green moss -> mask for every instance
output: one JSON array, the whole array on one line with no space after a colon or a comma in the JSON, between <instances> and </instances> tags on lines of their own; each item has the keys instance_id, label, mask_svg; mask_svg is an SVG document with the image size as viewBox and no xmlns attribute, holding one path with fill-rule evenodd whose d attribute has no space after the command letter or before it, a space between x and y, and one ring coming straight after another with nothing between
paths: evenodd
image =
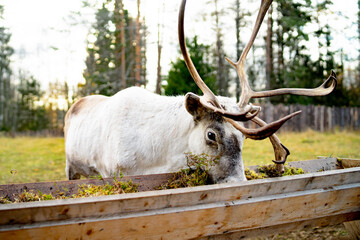
<instances>
[{"instance_id":1,"label":"green moss","mask_svg":"<svg viewBox=\"0 0 360 240\"><path fill-rule=\"evenodd\" d=\"M265 174L261 173L256 173L255 171L251 170L250 171L247 167L245 170L245 175L247 179L247 180L262 179L268 177Z\"/></svg>"},{"instance_id":2,"label":"green moss","mask_svg":"<svg viewBox=\"0 0 360 240\"><path fill-rule=\"evenodd\" d=\"M258 167L258 170L261 175L265 178L279 177L280 175L277 170L275 164L271 164L267 165L262 165ZM282 176L297 175L306 173L301 168L289 167L285 165L285 170Z\"/></svg>"},{"instance_id":3,"label":"green moss","mask_svg":"<svg viewBox=\"0 0 360 240\"><path fill-rule=\"evenodd\" d=\"M24 190L24 191L15 197L15 203L24 202L42 201L47 200L59 199L63 197L59 196L56 199L53 195L49 194L42 194L39 190L36 194L33 190L28 191Z\"/></svg>"},{"instance_id":4,"label":"green moss","mask_svg":"<svg viewBox=\"0 0 360 240\"><path fill-rule=\"evenodd\" d=\"M0 197L0 204L5 204L12 203L8 198L4 197Z\"/></svg>"},{"instance_id":5,"label":"green moss","mask_svg":"<svg viewBox=\"0 0 360 240\"><path fill-rule=\"evenodd\" d=\"M78 193L73 195L69 197L66 197L64 192L57 191L54 195L50 194L44 194L39 191L37 193L33 190L27 191L26 190L14 197L14 203L26 202L41 201L60 199L90 197L108 195L113 195L117 194L138 192L137 188L139 184L133 184L132 180L126 181L119 181L114 176L114 180L112 184L107 183L104 185L97 185L91 184L85 185L79 185ZM0 204L4 204L13 203L9 199L2 197L0 199Z\"/></svg>"},{"instance_id":6,"label":"green moss","mask_svg":"<svg viewBox=\"0 0 360 240\"><path fill-rule=\"evenodd\" d=\"M215 164L219 161L218 157L209 156L205 154L197 155L189 153L186 154L188 169L182 169L174 174L172 178L166 183L156 189L172 189L176 188L189 187L212 184L208 172L211 166ZM245 173L247 180L259 179L275 177L279 177L275 164L268 165L262 165L258 167L258 173L252 170L246 169ZM289 167L285 166L285 171L282 176L303 174L305 172L300 168Z\"/></svg>"},{"instance_id":7,"label":"green moss","mask_svg":"<svg viewBox=\"0 0 360 240\"><path fill-rule=\"evenodd\" d=\"M219 161L219 157L211 156L205 154L197 155L189 153L186 153L187 164L189 168L186 169L182 169L174 174L172 178L166 183L156 189L170 189L186 187L190 187L204 185L211 184L212 182L209 176L209 171L210 167L217 163Z\"/></svg>"},{"instance_id":8,"label":"green moss","mask_svg":"<svg viewBox=\"0 0 360 240\"><path fill-rule=\"evenodd\" d=\"M111 195L127 193L131 193L138 192L137 188L139 184L135 184L131 181L133 180L125 181L126 182L119 181L115 178L112 184L106 183L108 184L102 185L95 185L91 184L85 185L80 185L77 194L72 195L72 198L91 197L96 196Z\"/></svg>"}]
</instances>

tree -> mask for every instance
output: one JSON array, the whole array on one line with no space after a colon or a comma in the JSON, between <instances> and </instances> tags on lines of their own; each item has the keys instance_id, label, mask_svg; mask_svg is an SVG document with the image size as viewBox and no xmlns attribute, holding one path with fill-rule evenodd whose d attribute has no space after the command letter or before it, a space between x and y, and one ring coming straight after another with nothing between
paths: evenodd
<instances>
[{"instance_id":1,"label":"tree","mask_svg":"<svg viewBox=\"0 0 360 240\"><path fill-rule=\"evenodd\" d=\"M0 26L0 130L10 130L11 126L11 121L14 104L13 100L14 98L14 89L11 83L11 78L12 72L10 66L10 59L14 51L12 47L8 44L12 35L8 32L8 29L3 26ZM4 8L0 4L0 19L1 21Z\"/></svg>"},{"instance_id":2,"label":"tree","mask_svg":"<svg viewBox=\"0 0 360 240\"><path fill-rule=\"evenodd\" d=\"M184 61L180 57L176 61L171 63L171 68L169 71L167 79L167 84L164 88L165 90L165 95L173 95L186 94L187 92L191 92L201 94L201 90L197 87L188 70ZM215 86L216 79L214 71L214 67L210 64L209 57L209 46L197 43L197 36L195 36L190 43L187 38L186 43L190 55L195 67L206 84L216 93Z\"/></svg>"},{"instance_id":3,"label":"tree","mask_svg":"<svg viewBox=\"0 0 360 240\"><path fill-rule=\"evenodd\" d=\"M358 0L358 6L357 19L357 23L358 39L358 43L360 43L360 0ZM357 81L360 88L360 48L359 46L358 53L358 60L357 77Z\"/></svg>"},{"instance_id":4,"label":"tree","mask_svg":"<svg viewBox=\"0 0 360 240\"><path fill-rule=\"evenodd\" d=\"M309 56L305 54L306 44L309 39L308 33L304 32L304 27L311 22L310 7L310 2L306 0L298 1L295 2L283 0L278 0L276 8L272 8L277 11L276 28L274 32L276 41L275 43L277 50L277 61L274 67L276 80L270 83L275 83L270 88L293 87L295 86L300 87L304 87L308 84L305 82L312 78L307 76L308 70L307 60L309 60ZM271 102L286 102L294 96L278 96L271 98Z\"/></svg>"},{"instance_id":5,"label":"tree","mask_svg":"<svg viewBox=\"0 0 360 240\"><path fill-rule=\"evenodd\" d=\"M39 131L37 130L47 129L48 125L48 119L47 119L45 107L39 104L39 102L44 93L40 88L40 83L32 76L29 77L21 73L19 73L20 83L18 86L17 115L16 128L17 131Z\"/></svg>"},{"instance_id":6,"label":"tree","mask_svg":"<svg viewBox=\"0 0 360 240\"><path fill-rule=\"evenodd\" d=\"M214 0L215 8L215 13L214 11L213 15L215 18L216 43L215 52L215 56L217 68L216 69L216 74L217 88L219 95L225 96L229 96L228 87L229 89L229 65L225 63L225 57L223 45L222 34L221 30L222 28L219 17L220 17L221 13L218 8L218 0Z\"/></svg>"},{"instance_id":7,"label":"tree","mask_svg":"<svg viewBox=\"0 0 360 240\"><path fill-rule=\"evenodd\" d=\"M266 89L270 90L271 89L272 89L275 84L274 83L275 78L274 75L274 62L273 53L274 55L273 48L273 38L272 40L273 34L273 27L272 10L272 6L270 6L268 11L267 28L267 32L265 40L266 52Z\"/></svg>"},{"instance_id":8,"label":"tree","mask_svg":"<svg viewBox=\"0 0 360 240\"><path fill-rule=\"evenodd\" d=\"M139 9L140 1L138 1L138 15L136 19L131 18L128 12L124 7L123 0L106 0L96 12L96 19L88 39L96 39L89 42L87 50L88 54L86 61L86 68L83 73L86 82L80 85L80 95L99 94L108 95L112 95L124 88L135 85L145 85L146 73L145 62L146 64L145 51L145 35L146 31L145 24L140 21L140 13ZM114 6L112 11L110 6Z\"/></svg>"},{"instance_id":9,"label":"tree","mask_svg":"<svg viewBox=\"0 0 360 240\"><path fill-rule=\"evenodd\" d=\"M308 0L293 1L277 0L268 14L268 22L266 40L266 89L273 89L286 87L295 88L313 88L320 85L328 76L331 72L331 69L337 69L340 78L342 75L341 65L335 64L334 57L335 53L330 51L331 41L331 30L328 24L323 25L320 21L318 16L325 13L332 1L326 0L313 4ZM336 96L332 93L330 96L315 98L311 98L302 96L286 95L273 97L269 100L274 103L284 103L288 104L292 103L309 104L330 104L329 98ZM317 60L312 60L312 52L309 51L308 42L311 36L315 36L318 41L318 47L319 55ZM306 27L317 22L318 29L314 32L308 31Z\"/></svg>"},{"instance_id":10,"label":"tree","mask_svg":"<svg viewBox=\"0 0 360 240\"><path fill-rule=\"evenodd\" d=\"M87 49L88 55L86 62L86 68L83 75L86 81L85 84L80 86L81 90L81 95L88 95L96 93L107 95L111 95L112 91L111 91L116 84L109 78L111 77L110 73L114 67L113 58L114 46L112 43L112 34L110 30L111 16L110 11L106 7L104 3L101 8L97 10L96 17L96 21L93 27L92 34L90 34L96 38L95 42L90 42Z\"/></svg>"},{"instance_id":11,"label":"tree","mask_svg":"<svg viewBox=\"0 0 360 240\"><path fill-rule=\"evenodd\" d=\"M235 26L236 32L235 30L236 36L236 59L240 59L241 54L242 52L241 47L243 47L241 41L241 36L240 38L241 32L241 28L243 28L246 24L245 17L250 15L249 11L245 11L240 8L240 0L235 0L235 8L233 9L235 13L236 17L235 18ZM235 94L237 102L239 103L241 90L240 83L238 76L236 74L235 78L236 88L236 92Z\"/></svg>"},{"instance_id":12,"label":"tree","mask_svg":"<svg viewBox=\"0 0 360 240\"><path fill-rule=\"evenodd\" d=\"M64 121L65 115L70 106L71 100L69 96L69 89L66 81L62 82L57 80L54 82L50 82L47 90L45 94L42 98L47 112L48 124L48 128L54 130L61 132L64 126Z\"/></svg>"},{"instance_id":13,"label":"tree","mask_svg":"<svg viewBox=\"0 0 360 240\"><path fill-rule=\"evenodd\" d=\"M158 21L157 28L158 32L157 37L157 47L158 51L157 68L157 74L156 87L155 91L157 94L161 94L161 84L162 80L161 69L161 62L162 44L163 36L162 32L164 27L163 22L163 17L161 21L160 18L160 16L164 13L160 14L160 9L159 7L158 14ZM165 10L165 4L163 1L162 6L162 12L166 11Z\"/></svg>"}]
</instances>

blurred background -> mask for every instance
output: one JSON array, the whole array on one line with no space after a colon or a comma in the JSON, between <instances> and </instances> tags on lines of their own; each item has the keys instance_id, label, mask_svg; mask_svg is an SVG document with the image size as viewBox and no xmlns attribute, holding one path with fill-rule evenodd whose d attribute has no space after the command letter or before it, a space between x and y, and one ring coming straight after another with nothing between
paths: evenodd
<instances>
[{"instance_id":1,"label":"blurred background","mask_svg":"<svg viewBox=\"0 0 360 240\"><path fill-rule=\"evenodd\" d=\"M140 86L160 94L173 95L199 91L193 82L180 55L177 37L177 16L179 1L152 0L115 0L57 1L35 0L31 1L1 0L0 6L0 131L9 133L40 132L61 135L64 115L73 102L83 96L93 94L112 95L125 87ZM266 17L247 61L247 73L252 87L257 90L272 89L283 87L316 87L326 79L333 68L340 80L335 92L325 97L280 96L258 101L259 104L271 104L270 111L262 113L265 120L270 121L289 111L292 103L310 107L302 110L311 113L317 111L315 115L302 120L302 125L296 124L288 130L305 130L309 127L319 130L330 130L336 127L355 129L359 128L359 112L355 107L360 107L360 40L359 1L349 0L345 3L331 0L299 0L293 1L275 0ZM239 98L240 90L235 70L225 61L224 56L237 60L247 41L259 8L259 1L253 0L204 0L187 2L185 30L189 52L200 74L213 91L220 95ZM325 106L315 111L313 106ZM322 119L322 123L315 123L315 119ZM277 103L285 106L276 107ZM343 118L335 119L342 114Z\"/></svg>"}]
</instances>

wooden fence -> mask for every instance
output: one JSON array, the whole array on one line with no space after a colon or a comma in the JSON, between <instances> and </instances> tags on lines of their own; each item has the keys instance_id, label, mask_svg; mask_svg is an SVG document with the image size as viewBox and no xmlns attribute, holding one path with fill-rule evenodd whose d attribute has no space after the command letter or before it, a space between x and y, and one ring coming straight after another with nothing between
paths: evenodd
<instances>
[{"instance_id":1,"label":"wooden fence","mask_svg":"<svg viewBox=\"0 0 360 240\"><path fill-rule=\"evenodd\" d=\"M302 113L289 120L281 127L280 131L305 131L310 129L323 132L324 131L331 131L335 129L360 130L360 108L352 107L333 107L309 105L286 105L278 104L280 105L265 104L261 106L263 110L259 113L259 117L268 123L281 118L293 112L301 110ZM244 124L246 125L244 126L254 128L256 124L250 121Z\"/></svg>"}]
</instances>

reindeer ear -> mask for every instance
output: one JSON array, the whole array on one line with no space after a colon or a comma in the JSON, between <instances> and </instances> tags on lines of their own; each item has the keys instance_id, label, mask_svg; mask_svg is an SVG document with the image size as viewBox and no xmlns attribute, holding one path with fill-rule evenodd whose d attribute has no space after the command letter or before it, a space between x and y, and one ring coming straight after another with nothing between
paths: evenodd
<instances>
[{"instance_id":1,"label":"reindeer ear","mask_svg":"<svg viewBox=\"0 0 360 240\"><path fill-rule=\"evenodd\" d=\"M200 101L200 96L197 95L192 93L187 93L185 97L185 106L187 111L193 116L195 121L199 121L200 120L204 117L207 112L206 108L204 107Z\"/></svg>"}]
</instances>

